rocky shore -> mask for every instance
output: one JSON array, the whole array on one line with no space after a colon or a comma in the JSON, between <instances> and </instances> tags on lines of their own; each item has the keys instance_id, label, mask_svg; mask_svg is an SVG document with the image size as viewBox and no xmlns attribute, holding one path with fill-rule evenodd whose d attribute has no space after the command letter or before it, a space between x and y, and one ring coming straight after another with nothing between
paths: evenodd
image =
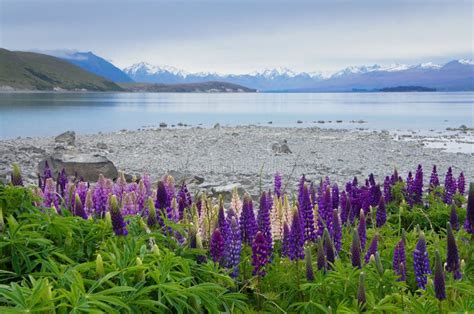
<instances>
[{"instance_id":1,"label":"rocky shore","mask_svg":"<svg viewBox=\"0 0 474 314\"><path fill-rule=\"evenodd\" d=\"M193 191L204 189L224 194L235 186L256 196L260 187L269 188L275 172L279 171L283 177L283 185L290 190L294 190L299 177L303 172L309 180L317 180L327 175L333 180L341 184L355 176L366 177L371 171L379 182L396 167L404 178L409 170L414 171L420 162L424 167L426 183L434 163L437 167L442 181L448 166L453 166L454 174L464 171L468 183L474 179L474 156L471 143L471 150L466 153L448 153L439 148L431 148L426 142L427 137L415 136L405 139L385 131L379 132L337 130L316 128L287 128L254 126L222 127L217 125L213 128L159 128L87 135L77 135L72 132L49 138L24 138L0 141L0 179L6 180L12 163L19 163L28 182L36 182L39 163L46 158L66 155L77 160L98 159L111 161L116 168L131 176L147 172L156 180L167 172L173 175L177 181L187 180Z\"/></svg>"}]
</instances>

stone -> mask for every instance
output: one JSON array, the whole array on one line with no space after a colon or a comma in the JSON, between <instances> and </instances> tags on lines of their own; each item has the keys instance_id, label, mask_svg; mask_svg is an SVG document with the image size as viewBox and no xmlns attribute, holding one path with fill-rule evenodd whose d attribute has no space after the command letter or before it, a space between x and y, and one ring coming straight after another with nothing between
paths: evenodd
<instances>
[{"instance_id":1,"label":"stone","mask_svg":"<svg viewBox=\"0 0 474 314\"><path fill-rule=\"evenodd\" d=\"M302 124L304 122L301 120L297 120L297 121L298 124Z\"/></svg>"},{"instance_id":2,"label":"stone","mask_svg":"<svg viewBox=\"0 0 474 314\"><path fill-rule=\"evenodd\" d=\"M68 146L75 146L75 142L76 136L74 131L67 131L55 137L55 142L58 143L66 144Z\"/></svg>"},{"instance_id":3,"label":"stone","mask_svg":"<svg viewBox=\"0 0 474 314\"><path fill-rule=\"evenodd\" d=\"M100 149L105 150L108 148L107 144L103 143L104 142L100 142L96 144L96 147Z\"/></svg>"},{"instance_id":4,"label":"stone","mask_svg":"<svg viewBox=\"0 0 474 314\"><path fill-rule=\"evenodd\" d=\"M242 195L247 191L245 191L240 183L230 183L232 184L214 186L210 188L210 191L213 196L218 197L218 196L222 196L225 202L229 202L231 199L233 190L236 189L240 195ZM204 187L202 184L200 187Z\"/></svg>"},{"instance_id":5,"label":"stone","mask_svg":"<svg viewBox=\"0 0 474 314\"><path fill-rule=\"evenodd\" d=\"M167 126L167 124L163 122L162 121L159 125L160 128L166 128Z\"/></svg>"},{"instance_id":6,"label":"stone","mask_svg":"<svg viewBox=\"0 0 474 314\"><path fill-rule=\"evenodd\" d=\"M283 142L279 143L273 143L271 147L273 153L278 154L291 154L292 152L287 143L285 139Z\"/></svg>"},{"instance_id":7,"label":"stone","mask_svg":"<svg viewBox=\"0 0 474 314\"><path fill-rule=\"evenodd\" d=\"M82 177L87 181L97 181L99 174L103 174L106 178L115 178L119 175L117 169L111 161L104 156L96 154L80 153L76 154L64 153L56 153L42 160L38 165L38 172L43 174L45 162L47 160L54 176L64 168L68 175L73 175L77 172L78 176Z\"/></svg>"},{"instance_id":8,"label":"stone","mask_svg":"<svg viewBox=\"0 0 474 314\"><path fill-rule=\"evenodd\" d=\"M220 129L220 127L221 127L219 123L216 123L213 128L216 129Z\"/></svg>"}]
</instances>

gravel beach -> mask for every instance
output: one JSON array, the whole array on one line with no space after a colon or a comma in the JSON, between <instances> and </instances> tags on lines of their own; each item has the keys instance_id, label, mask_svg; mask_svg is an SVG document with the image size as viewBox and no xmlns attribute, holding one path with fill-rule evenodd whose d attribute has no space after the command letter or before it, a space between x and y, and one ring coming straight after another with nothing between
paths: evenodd
<instances>
[{"instance_id":1,"label":"gravel beach","mask_svg":"<svg viewBox=\"0 0 474 314\"><path fill-rule=\"evenodd\" d=\"M139 175L145 171L151 174L154 181L166 173L171 173L177 181L187 179L193 189L216 189L225 190L237 186L254 195L258 193L261 183L264 188L270 188L275 171L282 173L284 186L288 183L287 189L294 190L299 177L303 173L312 181L327 175L334 181L342 184L353 177L365 178L371 171L379 182L396 167L404 178L421 163L424 167L425 179L427 184L432 165L437 164L441 181L449 165L453 167L455 175L464 170L467 182L474 180L474 158L472 141L467 143L468 153L448 153L439 148L427 148L427 137L413 135L406 140L388 132L338 130L315 128L289 128L254 126L224 127L217 125L213 128L159 128L87 135L77 135L73 146L64 146L55 142L54 137L42 138L23 138L0 141L0 174L3 180L9 174L11 163L19 163L28 182L35 182L38 162L45 157L58 152L99 154L108 158L120 169L131 175Z\"/></svg>"}]
</instances>

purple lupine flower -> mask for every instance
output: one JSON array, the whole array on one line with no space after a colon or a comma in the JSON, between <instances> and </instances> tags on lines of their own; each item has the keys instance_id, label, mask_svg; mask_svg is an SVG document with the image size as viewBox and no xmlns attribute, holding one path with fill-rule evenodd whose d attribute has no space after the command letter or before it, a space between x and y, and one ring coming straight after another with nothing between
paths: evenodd
<instances>
[{"instance_id":1,"label":"purple lupine flower","mask_svg":"<svg viewBox=\"0 0 474 314\"><path fill-rule=\"evenodd\" d=\"M185 183L186 182L183 182L179 190L177 195L177 199L179 215L179 220L183 220L184 212L185 208L187 208L191 207L192 203L192 199L188 189Z\"/></svg>"},{"instance_id":2,"label":"purple lupine flower","mask_svg":"<svg viewBox=\"0 0 474 314\"><path fill-rule=\"evenodd\" d=\"M361 248L359 236L358 232L355 229L353 232L351 248L351 262L353 267L356 267L361 268Z\"/></svg>"},{"instance_id":3,"label":"purple lupine flower","mask_svg":"<svg viewBox=\"0 0 474 314\"><path fill-rule=\"evenodd\" d=\"M64 196L65 203L65 207L70 210L72 211L74 206L75 198L75 192L76 188L74 183L70 182L69 182L66 187L65 198Z\"/></svg>"},{"instance_id":4,"label":"purple lupine flower","mask_svg":"<svg viewBox=\"0 0 474 314\"><path fill-rule=\"evenodd\" d=\"M446 299L445 277L443 266L440 254L438 250L436 250L435 253L435 264L434 279L433 281L436 298L441 301L442 300Z\"/></svg>"},{"instance_id":5,"label":"purple lupine flower","mask_svg":"<svg viewBox=\"0 0 474 314\"><path fill-rule=\"evenodd\" d=\"M378 249L378 246L379 236L377 232L374 236L368 249L365 256L365 263L367 264L369 261L372 255L374 256Z\"/></svg>"},{"instance_id":6,"label":"purple lupine flower","mask_svg":"<svg viewBox=\"0 0 474 314\"><path fill-rule=\"evenodd\" d=\"M293 214L292 224L291 226L289 240L289 250L288 255L291 260L304 259L304 250L303 248L305 240L304 239L304 231L300 220L301 218L297 209Z\"/></svg>"},{"instance_id":7,"label":"purple lupine flower","mask_svg":"<svg viewBox=\"0 0 474 314\"><path fill-rule=\"evenodd\" d=\"M455 194L457 188L456 186L456 182L453 176L451 167L449 167L445 178L444 201L447 204L451 204L453 199L453 195Z\"/></svg>"},{"instance_id":8,"label":"purple lupine flower","mask_svg":"<svg viewBox=\"0 0 474 314\"><path fill-rule=\"evenodd\" d=\"M337 184L338 183L334 183L333 187L332 188L332 197L331 195L332 201L332 208L335 209L339 208L339 188Z\"/></svg>"},{"instance_id":9,"label":"purple lupine flower","mask_svg":"<svg viewBox=\"0 0 474 314\"><path fill-rule=\"evenodd\" d=\"M239 222L241 230L242 242L247 243L245 244L251 245L256 233L258 229L254 214L252 200L248 194L245 194L243 200L243 204L242 211Z\"/></svg>"},{"instance_id":10,"label":"purple lupine flower","mask_svg":"<svg viewBox=\"0 0 474 314\"><path fill-rule=\"evenodd\" d=\"M57 186L58 184L58 190L60 194L63 198L65 197L66 189L66 187L68 183L68 179L67 174L65 170L65 168L63 168L59 174L58 172Z\"/></svg>"},{"instance_id":11,"label":"purple lupine flower","mask_svg":"<svg viewBox=\"0 0 474 314\"><path fill-rule=\"evenodd\" d=\"M358 216L362 207L361 204L361 193L359 190L356 186L352 186L350 194L350 195L347 196L350 198L351 204L351 209L349 213L349 220L351 224L353 224L355 220L356 216Z\"/></svg>"},{"instance_id":12,"label":"purple lupine flower","mask_svg":"<svg viewBox=\"0 0 474 314\"><path fill-rule=\"evenodd\" d=\"M73 213L76 216L80 217L84 219L88 219L88 217L84 209L82 202L78 193L76 193L75 196L75 203Z\"/></svg>"},{"instance_id":13,"label":"purple lupine flower","mask_svg":"<svg viewBox=\"0 0 474 314\"><path fill-rule=\"evenodd\" d=\"M147 224L150 228L155 227L158 223L158 221L155 207L154 202L151 196L150 196L147 201L147 209L148 207L147 216Z\"/></svg>"},{"instance_id":14,"label":"purple lupine flower","mask_svg":"<svg viewBox=\"0 0 474 314\"><path fill-rule=\"evenodd\" d=\"M450 215L450 220L451 226L452 226L454 230L458 231L459 229L459 225L457 212L456 205L452 203Z\"/></svg>"},{"instance_id":15,"label":"purple lupine flower","mask_svg":"<svg viewBox=\"0 0 474 314\"><path fill-rule=\"evenodd\" d=\"M11 175L11 182L13 186L23 186L23 181L20 168L17 164L14 164L13 167Z\"/></svg>"},{"instance_id":16,"label":"purple lupine flower","mask_svg":"<svg viewBox=\"0 0 474 314\"><path fill-rule=\"evenodd\" d=\"M145 206L148 198L146 187L143 180L140 180L136 191L136 197L137 211L142 214L144 213Z\"/></svg>"},{"instance_id":17,"label":"purple lupine flower","mask_svg":"<svg viewBox=\"0 0 474 314\"><path fill-rule=\"evenodd\" d=\"M405 244L403 239L399 241L395 247L394 251L393 260L393 264L392 264L394 271L399 277L398 281L406 281L406 259Z\"/></svg>"},{"instance_id":18,"label":"purple lupine flower","mask_svg":"<svg viewBox=\"0 0 474 314\"><path fill-rule=\"evenodd\" d=\"M463 172L461 172L458 178L457 183L457 187L459 194L464 195L465 193L465 178Z\"/></svg>"},{"instance_id":19,"label":"purple lupine flower","mask_svg":"<svg viewBox=\"0 0 474 314\"><path fill-rule=\"evenodd\" d=\"M112 187L112 194L116 195L119 202L122 200L122 195L126 188L127 184L124 173L121 171L120 170L119 175Z\"/></svg>"},{"instance_id":20,"label":"purple lupine flower","mask_svg":"<svg viewBox=\"0 0 474 314\"><path fill-rule=\"evenodd\" d=\"M321 237L318 241L317 258L317 264L318 270L319 270L323 269L324 273L326 271L328 266L327 263L326 257L323 244L323 240Z\"/></svg>"},{"instance_id":21,"label":"purple lupine flower","mask_svg":"<svg viewBox=\"0 0 474 314\"><path fill-rule=\"evenodd\" d=\"M312 262L311 253L311 249L309 246L305 248L305 258L306 274L307 282L308 280L310 282L315 280L314 274Z\"/></svg>"},{"instance_id":22,"label":"purple lupine flower","mask_svg":"<svg viewBox=\"0 0 474 314\"><path fill-rule=\"evenodd\" d=\"M49 208L53 206L58 210L59 208L59 200L55 185L54 184L53 179L50 177L45 180L44 186L43 197L43 206Z\"/></svg>"},{"instance_id":23,"label":"purple lupine flower","mask_svg":"<svg viewBox=\"0 0 474 314\"><path fill-rule=\"evenodd\" d=\"M377 206L379 202L382 195L381 189L379 185L374 185L370 187L370 205L373 206Z\"/></svg>"},{"instance_id":24,"label":"purple lupine flower","mask_svg":"<svg viewBox=\"0 0 474 314\"><path fill-rule=\"evenodd\" d=\"M157 195L155 203L155 208L161 210L163 210L170 206L171 204L169 200L168 195L166 188L166 187L163 181L158 181L157 188Z\"/></svg>"},{"instance_id":25,"label":"purple lupine flower","mask_svg":"<svg viewBox=\"0 0 474 314\"><path fill-rule=\"evenodd\" d=\"M471 234L474 234L474 183L470 183L468 198L467 203L466 219L465 220L464 227L467 232Z\"/></svg>"},{"instance_id":26,"label":"purple lupine flower","mask_svg":"<svg viewBox=\"0 0 474 314\"><path fill-rule=\"evenodd\" d=\"M230 226L225 216L224 209L222 201L219 206L218 214L217 227L219 230L222 236L225 241L229 239L230 230Z\"/></svg>"},{"instance_id":27,"label":"purple lupine flower","mask_svg":"<svg viewBox=\"0 0 474 314\"><path fill-rule=\"evenodd\" d=\"M270 217L270 209L269 207L267 194L264 190L261 195L260 200L260 206L259 210L257 214L257 220L258 230L261 231L265 238L267 245L267 250L271 255L272 247L272 237Z\"/></svg>"},{"instance_id":28,"label":"purple lupine flower","mask_svg":"<svg viewBox=\"0 0 474 314\"><path fill-rule=\"evenodd\" d=\"M360 241L361 251L365 250L366 244L366 218L363 210L360 211L360 212L358 228L358 233Z\"/></svg>"},{"instance_id":29,"label":"purple lupine flower","mask_svg":"<svg viewBox=\"0 0 474 314\"><path fill-rule=\"evenodd\" d=\"M352 186L357 187L358 185L358 181L357 177L354 177L352 182Z\"/></svg>"},{"instance_id":30,"label":"purple lupine flower","mask_svg":"<svg viewBox=\"0 0 474 314\"><path fill-rule=\"evenodd\" d=\"M316 189L313 183L314 182L312 182L309 189L310 193L310 196L312 208L314 208L317 203L317 196Z\"/></svg>"},{"instance_id":31,"label":"purple lupine flower","mask_svg":"<svg viewBox=\"0 0 474 314\"><path fill-rule=\"evenodd\" d=\"M274 177L274 193L279 199L281 196L281 187L282 183L281 179L281 175L277 172Z\"/></svg>"},{"instance_id":32,"label":"purple lupine flower","mask_svg":"<svg viewBox=\"0 0 474 314\"><path fill-rule=\"evenodd\" d=\"M368 181L370 186L375 186L376 184L375 179L373 173L371 173L370 172Z\"/></svg>"},{"instance_id":33,"label":"purple lupine flower","mask_svg":"<svg viewBox=\"0 0 474 314\"><path fill-rule=\"evenodd\" d=\"M125 192L123 193L122 204L122 215L135 215L137 212L135 202L134 204L133 199L132 194L133 196L135 192Z\"/></svg>"},{"instance_id":34,"label":"purple lupine flower","mask_svg":"<svg viewBox=\"0 0 474 314\"><path fill-rule=\"evenodd\" d=\"M363 305L365 304L367 300L366 300L365 281L365 276L364 272L361 272L359 276L359 281L357 293L357 297L358 303L359 305Z\"/></svg>"},{"instance_id":35,"label":"purple lupine flower","mask_svg":"<svg viewBox=\"0 0 474 314\"><path fill-rule=\"evenodd\" d=\"M285 221L283 225L282 245L281 249L281 253L282 257L286 257L289 256L290 248L291 245L290 240L290 230L286 221Z\"/></svg>"},{"instance_id":36,"label":"purple lupine flower","mask_svg":"<svg viewBox=\"0 0 474 314\"><path fill-rule=\"evenodd\" d=\"M322 236L325 227L326 228L327 228L330 233L331 234L332 234L333 224L332 219L333 221L333 212L330 187L328 186L327 185L323 198L322 207L318 209L318 227L317 234L318 236Z\"/></svg>"},{"instance_id":37,"label":"purple lupine flower","mask_svg":"<svg viewBox=\"0 0 474 314\"><path fill-rule=\"evenodd\" d=\"M386 222L387 216L385 204L384 197L381 197L377 208L376 215L376 227L379 228L383 226Z\"/></svg>"},{"instance_id":38,"label":"purple lupine flower","mask_svg":"<svg viewBox=\"0 0 474 314\"><path fill-rule=\"evenodd\" d=\"M326 227L323 234L323 245L326 257L326 259L329 265L333 264L335 261L335 254L334 245L332 241L329 233Z\"/></svg>"},{"instance_id":39,"label":"purple lupine flower","mask_svg":"<svg viewBox=\"0 0 474 314\"><path fill-rule=\"evenodd\" d=\"M46 186L46 180L50 178L52 178L52 172L49 166L49 165L48 161L45 161L43 173L43 178L42 183L43 193Z\"/></svg>"},{"instance_id":40,"label":"purple lupine flower","mask_svg":"<svg viewBox=\"0 0 474 314\"><path fill-rule=\"evenodd\" d=\"M392 186L391 181L389 177L390 176L386 176L384 183L384 188L383 195L386 202L388 203L390 202L392 198L391 191Z\"/></svg>"},{"instance_id":41,"label":"purple lupine flower","mask_svg":"<svg viewBox=\"0 0 474 314\"><path fill-rule=\"evenodd\" d=\"M334 244L337 255L341 250L342 248L342 229L339 215L337 209L333 209L333 233L332 237Z\"/></svg>"},{"instance_id":42,"label":"purple lupine flower","mask_svg":"<svg viewBox=\"0 0 474 314\"><path fill-rule=\"evenodd\" d=\"M423 170L421 164L419 164L416 172L415 177L413 184L413 200L415 204L422 204L423 183Z\"/></svg>"},{"instance_id":43,"label":"purple lupine flower","mask_svg":"<svg viewBox=\"0 0 474 314\"><path fill-rule=\"evenodd\" d=\"M92 195L92 191L90 188L87 192L86 199L86 201L84 205L84 210L87 215L88 216L92 216L94 212L94 207Z\"/></svg>"},{"instance_id":44,"label":"purple lupine flower","mask_svg":"<svg viewBox=\"0 0 474 314\"><path fill-rule=\"evenodd\" d=\"M241 241L240 228L238 224L235 216L231 216L230 231L227 239L226 240L226 246L224 254L224 259L226 268L232 269L231 277L236 278L239 273L239 267L242 244Z\"/></svg>"},{"instance_id":45,"label":"purple lupine flower","mask_svg":"<svg viewBox=\"0 0 474 314\"><path fill-rule=\"evenodd\" d=\"M409 206L412 207L414 203L414 181L413 176L411 171L410 171L406 180L406 200Z\"/></svg>"},{"instance_id":46,"label":"purple lupine flower","mask_svg":"<svg viewBox=\"0 0 474 314\"><path fill-rule=\"evenodd\" d=\"M430 192L432 191L440 185L439 178L437 173L437 169L436 165L434 165L432 171L430 178L429 189L428 191Z\"/></svg>"},{"instance_id":47,"label":"purple lupine flower","mask_svg":"<svg viewBox=\"0 0 474 314\"><path fill-rule=\"evenodd\" d=\"M303 174L298 184L298 204L302 204L303 191L305 184L305 175Z\"/></svg>"},{"instance_id":48,"label":"purple lupine flower","mask_svg":"<svg viewBox=\"0 0 474 314\"><path fill-rule=\"evenodd\" d=\"M348 211L346 211L347 195L345 190L343 190L340 194L340 207L341 211L340 213L341 219L341 223L344 224L346 223L348 216Z\"/></svg>"},{"instance_id":49,"label":"purple lupine flower","mask_svg":"<svg viewBox=\"0 0 474 314\"><path fill-rule=\"evenodd\" d=\"M109 199L110 208L109 206L109 208L111 217L112 225L114 232L117 236L127 235L128 234L128 230L126 228L126 223L125 223L118 204L117 196L115 195L111 195Z\"/></svg>"},{"instance_id":50,"label":"purple lupine flower","mask_svg":"<svg viewBox=\"0 0 474 314\"><path fill-rule=\"evenodd\" d=\"M152 195L151 185L152 187L151 180L149 174L145 172L142 176L140 181L143 181L144 186L145 184L147 198Z\"/></svg>"},{"instance_id":51,"label":"purple lupine flower","mask_svg":"<svg viewBox=\"0 0 474 314\"><path fill-rule=\"evenodd\" d=\"M303 221L304 233L304 237L305 241L314 241L315 237L314 214L310 198L308 189L306 183L303 187L303 194L301 198L301 202L299 205L299 210L302 215Z\"/></svg>"},{"instance_id":52,"label":"purple lupine flower","mask_svg":"<svg viewBox=\"0 0 474 314\"><path fill-rule=\"evenodd\" d=\"M451 225L450 223L447 223L447 250L446 267L446 271L453 273L454 280L461 280L462 276L460 269L460 260L459 256L458 249Z\"/></svg>"},{"instance_id":53,"label":"purple lupine flower","mask_svg":"<svg viewBox=\"0 0 474 314\"><path fill-rule=\"evenodd\" d=\"M210 244L210 252L212 260L216 263L220 263L222 259L224 252L225 245L225 241L218 227L213 232L211 237Z\"/></svg>"},{"instance_id":54,"label":"purple lupine flower","mask_svg":"<svg viewBox=\"0 0 474 314\"><path fill-rule=\"evenodd\" d=\"M75 193L78 194L81 200L82 204L86 203L85 202L86 197L88 189L88 185L87 182L81 181L76 184L76 188Z\"/></svg>"},{"instance_id":55,"label":"purple lupine flower","mask_svg":"<svg viewBox=\"0 0 474 314\"><path fill-rule=\"evenodd\" d=\"M369 213L372 199L370 190L366 187L362 187L360 191L361 199L361 207L363 210L365 214Z\"/></svg>"},{"instance_id":56,"label":"purple lupine flower","mask_svg":"<svg viewBox=\"0 0 474 314\"><path fill-rule=\"evenodd\" d=\"M397 170L398 169L394 168L394 171L392 175L391 176L391 185L394 185L401 180L399 180L399 175Z\"/></svg>"},{"instance_id":57,"label":"purple lupine flower","mask_svg":"<svg viewBox=\"0 0 474 314\"><path fill-rule=\"evenodd\" d=\"M266 241L265 237L262 232L258 231L253 241L252 246L252 266L254 267L253 271L253 275L261 276L265 276L266 272L265 267L269 261L270 252L268 250L268 245Z\"/></svg>"},{"instance_id":58,"label":"purple lupine flower","mask_svg":"<svg viewBox=\"0 0 474 314\"><path fill-rule=\"evenodd\" d=\"M428 253L426 249L426 242L425 237L423 232L420 232L419 240L418 240L417 244L413 253L414 265L414 270L417 283L418 287L424 290L426 289L427 279L427 275L431 273Z\"/></svg>"},{"instance_id":59,"label":"purple lupine flower","mask_svg":"<svg viewBox=\"0 0 474 314\"><path fill-rule=\"evenodd\" d=\"M351 202L349 197L347 197L345 201L344 205L341 205L341 223L344 225L348 223L348 221L351 211L352 211L351 206Z\"/></svg>"}]
</instances>

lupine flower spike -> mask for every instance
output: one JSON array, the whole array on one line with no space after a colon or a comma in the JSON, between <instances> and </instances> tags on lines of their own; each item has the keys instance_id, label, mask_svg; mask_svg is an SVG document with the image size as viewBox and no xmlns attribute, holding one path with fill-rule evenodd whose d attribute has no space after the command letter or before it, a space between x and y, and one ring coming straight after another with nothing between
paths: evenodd
<instances>
[{"instance_id":1,"label":"lupine flower spike","mask_svg":"<svg viewBox=\"0 0 474 314\"><path fill-rule=\"evenodd\" d=\"M327 269L327 262L324 250L323 241L321 238L318 240L317 257L317 264L318 270L324 269L324 273Z\"/></svg>"},{"instance_id":2,"label":"lupine flower spike","mask_svg":"<svg viewBox=\"0 0 474 314\"><path fill-rule=\"evenodd\" d=\"M224 239L219 229L220 228L216 228L212 234L210 245L210 252L212 260L216 263L221 262L222 257L224 253Z\"/></svg>"},{"instance_id":3,"label":"lupine flower spike","mask_svg":"<svg viewBox=\"0 0 474 314\"><path fill-rule=\"evenodd\" d=\"M427 279L427 275L431 273L428 254L426 246L426 242L425 237L423 232L420 232L419 239L416 246L413 254L414 264L414 270L417 283L418 287L422 289L426 289Z\"/></svg>"},{"instance_id":4,"label":"lupine flower spike","mask_svg":"<svg viewBox=\"0 0 474 314\"><path fill-rule=\"evenodd\" d=\"M328 263L329 268L331 264L335 262L335 255L334 246L327 229L325 229L323 235L323 244L327 262L329 262Z\"/></svg>"},{"instance_id":5,"label":"lupine flower spike","mask_svg":"<svg viewBox=\"0 0 474 314\"><path fill-rule=\"evenodd\" d=\"M253 275L261 276L265 276L266 272L265 267L269 260L268 259L269 254L268 250L268 246L265 238L262 232L258 231L253 241L252 246L252 266L254 267L253 271Z\"/></svg>"},{"instance_id":6,"label":"lupine flower spike","mask_svg":"<svg viewBox=\"0 0 474 314\"><path fill-rule=\"evenodd\" d=\"M376 251L377 253L378 247L379 235L377 232L372 240L370 245L366 253L365 258L365 263L367 264L369 261L372 255L375 255Z\"/></svg>"},{"instance_id":7,"label":"lupine flower spike","mask_svg":"<svg viewBox=\"0 0 474 314\"><path fill-rule=\"evenodd\" d=\"M438 249L435 253L435 262L434 283L434 287L436 298L441 301L442 300L446 299L445 277L445 276L441 259Z\"/></svg>"},{"instance_id":8,"label":"lupine flower spike","mask_svg":"<svg viewBox=\"0 0 474 314\"><path fill-rule=\"evenodd\" d=\"M447 250L446 267L446 271L453 273L453 278L459 281L462 277L460 269L460 260L459 256L458 249L451 225L449 222L447 225Z\"/></svg>"},{"instance_id":9,"label":"lupine flower spike","mask_svg":"<svg viewBox=\"0 0 474 314\"><path fill-rule=\"evenodd\" d=\"M365 282L365 274L362 272L361 271L359 278L359 282L358 286L357 295L358 304L362 306L363 305L366 303L366 299Z\"/></svg>"},{"instance_id":10,"label":"lupine flower spike","mask_svg":"<svg viewBox=\"0 0 474 314\"><path fill-rule=\"evenodd\" d=\"M361 250L365 250L366 244L366 220L365 215L363 210L360 211L360 216L358 228L358 232L360 241L360 244Z\"/></svg>"},{"instance_id":11,"label":"lupine flower spike","mask_svg":"<svg viewBox=\"0 0 474 314\"><path fill-rule=\"evenodd\" d=\"M398 281L405 281L406 279L406 258L405 243L403 239L401 239L397 244L395 247L393 257L393 264L392 264L394 271L399 277Z\"/></svg>"},{"instance_id":12,"label":"lupine flower spike","mask_svg":"<svg viewBox=\"0 0 474 314\"><path fill-rule=\"evenodd\" d=\"M474 183L470 183L467 205L466 217L464 225L465 230L472 235L474 235Z\"/></svg>"},{"instance_id":13,"label":"lupine flower spike","mask_svg":"<svg viewBox=\"0 0 474 314\"><path fill-rule=\"evenodd\" d=\"M384 197L381 197L377 208L376 215L376 227L379 228L383 226L386 222L387 215L386 212L385 201Z\"/></svg>"},{"instance_id":14,"label":"lupine flower spike","mask_svg":"<svg viewBox=\"0 0 474 314\"><path fill-rule=\"evenodd\" d=\"M454 204L451 205L450 221L452 228L457 231L459 230L459 223L458 218L456 205Z\"/></svg>"},{"instance_id":15,"label":"lupine flower spike","mask_svg":"<svg viewBox=\"0 0 474 314\"><path fill-rule=\"evenodd\" d=\"M19 164L14 164L13 167L11 175L11 182L13 186L23 186L23 181L20 168L18 165Z\"/></svg>"},{"instance_id":16,"label":"lupine flower spike","mask_svg":"<svg viewBox=\"0 0 474 314\"><path fill-rule=\"evenodd\" d=\"M313 268L311 254L311 247L309 246L308 245L305 249L305 257L306 273L306 277L309 282L314 281L315 277L314 278L314 273Z\"/></svg>"},{"instance_id":17,"label":"lupine flower spike","mask_svg":"<svg viewBox=\"0 0 474 314\"><path fill-rule=\"evenodd\" d=\"M361 266L361 248L359 236L357 231L355 229L353 232L351 248L351 258L352 266L355 267L360 268Z\"/></svg>"},{"instance_id":18,"label":"lupine flower spike","mask_svg":"<svg viewBox=\"0 0 474 314\"><path fill-rule=\"evenodd\" d=\"M126 235L128 234L128 232L119 207L116 195L111 195L110 198L109 202L110 206L110 213L112 224L113 229L115 233L117 236Z\"/></svg>"}]
</instances>

